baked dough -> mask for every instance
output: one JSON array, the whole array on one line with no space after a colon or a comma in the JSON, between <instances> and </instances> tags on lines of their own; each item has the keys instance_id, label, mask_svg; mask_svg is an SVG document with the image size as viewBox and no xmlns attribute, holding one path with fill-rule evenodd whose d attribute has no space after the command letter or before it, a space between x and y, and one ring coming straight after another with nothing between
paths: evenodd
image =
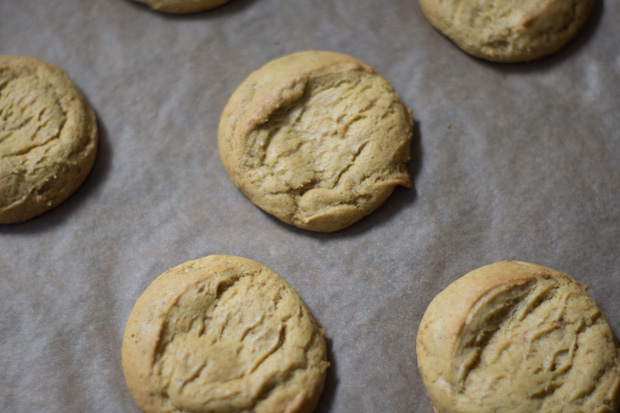
<instances>
[{"instance_id":1,"label":"baked dough","mask_svg":"<svg viewBox=\"0 0 620 413\"><path fill-rule=\"evenodd\" d=\"M419 0L419 4L430 23L462 49L471 55L496 62L516 62L529 61L543 57L558 50L577 34L586 21L593 7L594 0L508 0L504 1L492 0Z\"/></svg>"},{"instance_id":2,"label":"baked dough","mask_svg":"<svg viewBox=\"0 0 620 413\"><path fill-rule=\"evenodd\" d=\"M312 231L329 232L345 228L370 213L383 203L397 185L411 187L411 180L406 167L409 155L413 122L410 114L385 78L368 66L349 56L332 52L309 51L289 55L270 62L250 75L233 94L223 112L219 127L219 148L222 161L235 185L259 207L287 223Z\"/></svg>"},{"instance_id":3,"label":"baked dough","mask_svg":"<svg viewBox=\"0 0 620 413\"><path fill-rule=\"evenodd\" d=\"M281 277L262 264L245 258L221 255L212 255L174 267L156 278L137 301L127 323L122 348L122 363L127 385L138 406L146 412L312 412L319 398L328 366L324 334L299 296Z\"/></svg>"},{"instance_id":4,"label":"baked dough","mask_svg":"<svg viewBox=\"0 0 620 413\"><path fill-rule=\"evenodd\" d=\"M24 222L58 205L72 194L83 182L93 165L97 147L97 127L94 112L66 74L54 65L32 57L16 56L0 56L0 224Z\"/></svg>"},{"instance_id":5,"label":"baked dough","mask_svg":"<svg viewBox=\"0 0 620 413\"><path fill-rule=\"evenodd\" d=\"M422 319L417 338L418 367L436 412L442 413L469 412L481 413L488 412L617 412L620 381L620 354L612 332L603 314L581 285L565 274L538 265L514 261L504 261L482 267L469 273L451 284L433 299Z\"/></svg>"},{"instance_id":6,"label":"baked dough","mask_svg":"<svg viewBox=\"0 0 620 413\"><path fill-rule=\"evenodd\" d=\"M165 12L178 14L193 13L211 9L221 5L229 1L230 0L134 0L146 4L154 10Z\"/></svg>"}]
</instances>

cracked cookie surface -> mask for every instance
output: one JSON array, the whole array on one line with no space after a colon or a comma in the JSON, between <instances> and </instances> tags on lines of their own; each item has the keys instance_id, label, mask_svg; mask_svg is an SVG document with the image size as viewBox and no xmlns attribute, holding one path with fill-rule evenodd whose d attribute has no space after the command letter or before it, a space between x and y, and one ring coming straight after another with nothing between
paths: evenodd
<instances>
[{"instance_id":1,"label":"cracked cookie surface","mask_svg":"<svg viewBox=\"0 0 620 413\"><path fill-rule=\"evenodd\" d=\"M122 362L127 384L138 406L148 412L312 412L321 393L327 368L325 335L295 290L278 275L262 264L245 258L221 255L213 255L184 263L165 272L154 281L137 301L127 323L122 348Z\"/></svg>"},{"instance_id":2,"label":"cracked cookie surface","mask_svg":"<svg viewBox=\"0 0 620 413\"><path fill-rule=\"evenodd\" d=\"M516 62L529 61L543 57L557 51L576 35L585 23L593 7L594 0L419 0L419 4L430 23L463 50L474 56L497 62Z\"/></svg>"},{"instance_id":3,"label":"cracked cookie surface","mask_svg":"<svg viewBox=\"0 0 620 413\"><path fill-rule=\"evenodd\" d=\"M219 148L222 161L235 185L260 208L286 222L308 230L330 232L347 227L373 211L385 201L397 185L411 187L411 181L407 168L413 124L411 116L387 81L370 67L349 56L331 52L309 51L286 56L270 62L249 76L232 95L222 114L218 135Z\"/></svg>"},{"instance_id":4,"label":"cracked cookie surface","mask_svg":"<svg viewBox=\"0 0 620 413\"><path fill-rule=\"evenodd\" d=\"M146 4L154 10L170 13L181 14L198 12L214 8L228 2L230 0L133 0L135 1Z\"/></svg>"},{"instance_id":5,"label":"cracked cookie surface","mask_svg":"<svg viewBox=\"0 0 620 413\"><path fill-rule=\"evenodd\" d=\"M436 412L442 413L465 412L615 412L618 407L618 392L620 385L620 352L609 325L593 299L588 296L582 286L565 274L538 265L514 261L504 261L479 268L455 281L432 300L420 324L416 346L419 369Z\"/></svg>"},{"instance_id":6,"label":"cracked cookie surface","mask_svg":"<svg viewBox=\"0 0 620 413\"><path fill-rule=\"evenodd\" d=\"M70 79L61 69L49 63L31 57L13 56L0 56L0 223L12 223L23 222L60 204L78 188L87 176L94 162L97 145L97 129L94 113Z\"/></svg>"}]
</instances>

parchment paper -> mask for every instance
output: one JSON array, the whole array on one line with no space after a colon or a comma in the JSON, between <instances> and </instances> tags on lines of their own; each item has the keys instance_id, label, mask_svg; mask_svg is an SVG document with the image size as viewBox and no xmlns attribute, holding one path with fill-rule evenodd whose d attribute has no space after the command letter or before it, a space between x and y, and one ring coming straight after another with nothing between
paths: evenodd
<instances>
[{"instance_id":1,"label":"parchment paper","mask_svg":"<svg viewBox=\"0 0 620 413\"><path fill-rule=\"evenodd\" d=\"M555 268L590 286L589 293L596 299L617 335L620 331L620 28L620 2L600 0L584 31L560 53L535 63L511 65L489 63L467 56L428 24L414 0L371 1L235 0L216 10L189 16L167 16L126 0L0 0L0 53L35 56L63 67L96 110L101 143L94 169L83 186L65 204L27 223L0 226L0 412L138 412L123 380L120 353L124 325L137 298L157 275L179 263L213 253L240 255L267 264L294 286L326 331L331 365L318 412L432 412L415 359L415 335L428 302L453 280L480 266L504 259L519 259ZM312 48L347 53L373 66L388 79L413 112L416 123L409 166L416 189L397 189L381 209L349 228L334 234L316 234L291 227L260 211L234 187L221 164L217 149L217 127L220 114L230 94L251 71L279 56Z\"/></svg>"}]
</instances>

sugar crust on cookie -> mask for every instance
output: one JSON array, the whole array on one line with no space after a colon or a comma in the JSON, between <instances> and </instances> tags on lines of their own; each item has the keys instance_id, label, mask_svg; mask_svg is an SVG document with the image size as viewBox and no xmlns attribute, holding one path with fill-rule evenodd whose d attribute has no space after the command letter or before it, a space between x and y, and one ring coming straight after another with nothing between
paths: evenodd
<instances>
[{"instance_id":1,"label":"sugar crust on cookie","mask_svg":"<svg viewBox=\"0 0 620 413\"><path fill-rule=\"evenodd\" d=\"M497 62L516 62L529 61L546 56L557 51L576 35L585 23L594 5L594 0L509 0L505 1L491 0L418 0L421 8L430 23L463 50L474 56Z\"/></svg>"},{"instance_id":2,"label":"sugar crust on cookie","mask_svg":"<svg viewBox=\"0 0 620 413\"><path fill-rule=\"evenodd\" d=\"M0 223L16 223L28 220L58 205L72 194L82 183L88 174L94 162L97 146L97 127L94 112L66 74L59 68L52 64L35 58L22 56L0 56Z\"/></svg>"},{"instance_id":3,"label":"sugar crust on cookie","mask_svg":"<svg viewBox=\"0 0 620 413\"><path fill-rule=\"evenodd\" d=\"M388 82L372 68L349 56L333 52L309 51L286 56L270 62L250 75L233 94L223 112L219 126L218 139L221 159L234 184L260 208L286 222L305 229L323 232L335 231L349 226L381 205L399 184L411 188L411 181L407 168L413 124L412 117Z\"/></svg>"},{"instance_id":4,"label":"sugar crust on cookie","mask_svg":"<svg viewBox=\"0 0 620 413\"><path fill-rule=\"evenodd\" d=\"M620 385L620 351L608 323L593 299L588 296L582 286L565 274L538 265L515 261L504 261L479 268L455 281L432 300L420 324L416 346L419 370L436 412L443 413L468 412L615 412L618 407L618 392Z\"/></svg>"},{"instance_id":5,"label":"sugar crust on cookie","mask_svg":"<svg viewBox=\"0 0 620 413\"><path fill-rule=\"evenodd\" d=\"M177 14L194 13L214 8L219 6L229 1L230 0L133 0L135 1L146 4L151 8L158 11Z\"/></svg>"},{"instance_id":6,"label":"sugar crust on cookie","mask_svg":"<svg viewBox=\"0 0 620 413\"><path fill-rule=\"evenodd\" d=\"M243 258L223 255L213 255L179 265L158 276L137 301L126 326L122 350L122 363L127 385L138 406L148 412L213 411L274 412L312 412L321 394L327 367L324 333L294 289L270 269L258 262Z\"/></svg>"}]
</instances>

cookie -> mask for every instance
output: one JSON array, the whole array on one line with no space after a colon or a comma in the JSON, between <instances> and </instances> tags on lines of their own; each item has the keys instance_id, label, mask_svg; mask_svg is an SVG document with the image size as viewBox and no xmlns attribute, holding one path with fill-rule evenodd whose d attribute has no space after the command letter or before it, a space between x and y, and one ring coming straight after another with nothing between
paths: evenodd
<instances>
[{"instance_id":1,"label":"cookie","mask_svg":"<svg viewBox=\"0 0 620 413\"><path fill-rule=\"evenodd\" d=\"M452 283L432 300L421 322L417 339L418 367L436 412L444 413L465 412L615 412L618 407L618 391L620 384L620 351L609 326L600 310L582 286L565 274L538 265L514 261L504 261L478 268Z\"/></svg>"},{"instance_id":2,"label":"cookie","mask_svg":"<svg viewBox=\"0 0 620 413\"><path fill-rule=\"evenodd\" d=\"M232 95L221 116L218 138L221 159L234 184L257 206L285 222L304 229L323 232L331 232L347 227L373 211L385 201L397 185L411 187L411 180L406 166L409 156L413 122L410 114L385 78L368 66L349 56L326 51L309 51L289 55L270 62L250 75Z\"/></svg>"},{"instance_id":3,"label":"cookie","mask_svg":"<svg viewBox=\"0 0 620 413\"><path fill-rule=\"evenodd\" d=\"M58 205L71 195L83 182L91 169L95 158L98 138L96 120L93 111L71 80L61 69L50 63L30 57L16 56L0 56L0 224L16 223L28 220Z\"/></svg>"},{"instance_id":4,"label":"cookie","mask_svg":"<svg viewBox=\"0 0 620 413\"><path fill-rule=\"evenodd\" d=\"M576 35L585 23L593 7L594 0L511 0L507 1L485 0L419 0L420 7L432 25L451 40L464 51L476 57L498 62L518 62L529 61L546 56L557 51Z\"/></svg>"},{"instance_id":5,"label":"cookie","mask_svg":"<svg viewBox=\"0 0 620 413\"><path fill-rule=\"evenodd\" d=\"M255 261L233 256L214 255L184 263L165 272L156 278L137 301L126 326L122 349L122 363L127 385L138 406L146 412L312 412L319 398L328 366L324 333L294 289L269 268Z\"/></svg>"},{"instance_id":6,"label":"cookie","mask_svg":"<svg viewBox=\"0 0 620 413\"><path fill-rule=\"evenodd\" d=\"M146 4L154 10L170 13L181 14L198 12L214 8L227 2L230 0L135 0L135 1Z\"/></svg>"}]
</instances>

